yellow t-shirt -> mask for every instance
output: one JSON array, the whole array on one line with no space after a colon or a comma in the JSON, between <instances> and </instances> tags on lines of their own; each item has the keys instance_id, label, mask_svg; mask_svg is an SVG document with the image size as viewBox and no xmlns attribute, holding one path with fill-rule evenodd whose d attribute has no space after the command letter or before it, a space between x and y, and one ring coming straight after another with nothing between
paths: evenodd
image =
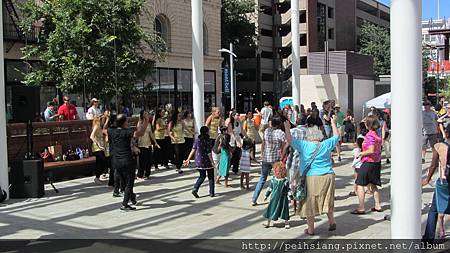
<instances>
[{"instance_id":1,"label":"yellow t-shirt","mask_svg":"<svg viewBox=\"0 0 450 253\"><path fill-rule=\"evenodd\" d=\"M167 127L166 121L161 118L160 117L157 121L157 125L159 125L161 129L157 130L155 130L155 137L157 140L161 140L165 139Z\"/></svg>"}]
</instances>

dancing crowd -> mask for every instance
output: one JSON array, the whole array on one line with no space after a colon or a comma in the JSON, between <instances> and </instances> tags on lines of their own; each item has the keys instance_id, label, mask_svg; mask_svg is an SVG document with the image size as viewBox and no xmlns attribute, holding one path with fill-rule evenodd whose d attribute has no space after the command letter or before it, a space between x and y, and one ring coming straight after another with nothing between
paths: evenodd
<instances>
[{"instance_id":1,"label":"dancing crowd","mask_svg":"<svg viewBox=\"0 0 450 253\"><path fill-rule=\"evenodd\" d=\"M274 174L266 191L264 202L270 197L269 203L263 215L268 220L263 225L267 228L272 226L272 222L282 218L285 222L285 228L289 229L290 209L294 208L294 213L307 220L308 226L304 234L314 235L314 217L327 213L330 231L337 229L334 217L335 185L336 177L332 165L341 162L341 143L346 142L354 142L354 160L352 165L355 170L355 185L349 196L358 196L359 207L351 213L357 215L367 214L364 204L366 195L372 195L375 202L371 212L382 212L378 188L381 184L380 176L382 146L385 147L387 162L389 164L389 146L390 132L389 111L381 112L373 107L368 116L357 126L351 111L341 112L339 105L331 100L323 103L321 111L314 102L308 110L302 105L293 107L288 106L276 111L267 101L261 110L255 109L257 116L251 110L243 116L233 109L224 115L220 108L213 108L203 127L196 134L192 112L188 110L173 110L170 105L151 111L141 110L136 127L131 127L127 116L123 114L99 113L95 109L87 111L92 116L92 151L96 158L95 182L100 183L107 178L103 175L109 170L108 184L113 188L113 197L123 197L121 210L135 210L137 202L136 195L133 190L135 180L145 180L150 178L152 171L157 171L163 168L174 169L177 174L183 174L183 167L188 168L193 159L199 174L192 190L192 195L198 199L200 186L208 177L209 185L209 196L216 197L215 186L231 187L230 176L236 175L240 180L240 188L244 191L250 191L250 175L252 164L260 168L260 177L255 186L250 205L255 206L262 201L259 197L265 186L269 175ZM261 144L261 162L256 159L256 144Z\"/></svg>"}]
</instances>

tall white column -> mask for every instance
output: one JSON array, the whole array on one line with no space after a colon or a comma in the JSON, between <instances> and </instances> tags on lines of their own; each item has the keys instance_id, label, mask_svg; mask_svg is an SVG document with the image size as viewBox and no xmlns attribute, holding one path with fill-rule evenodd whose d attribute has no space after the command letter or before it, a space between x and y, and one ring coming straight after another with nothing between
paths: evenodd
<instances>
[{"instance_id":1,"label":"tall white column","mask_svg":"<svg viewBox=\"0 0 450 253\"><path fill-rule=\"evenodd\" d=\"M231 95L231 108L232 108L236 109L235 100L235 87L234 70L234 66L233 49L233 45L234 44L230 43L230 53L231 51L229 58L230 56L230 77L231 91L230 89Z\"/></svg>"},{"instance_id":2,"label":"tall white column","mask_svg":"<svg viewBox=\"0 0 450 253\"><path fill-rule=\"evenodd\" d=\"M300 55L299 32L299 0L291 0L291 23L292 45L292 89L293 105L300 105Z\"/></svg>"},{"instance_id":3,"label":"tall white column","mask_svg":"<svg viewBox=\"0 0 450 253\"><path fill-rule=\"evenodd\" d=\"M195 124L196 131L199 132L199 129L203 126L205 121L204 100L204 74L203 51L203 19L202 0L191 0L192 14L192 63L193 85L193 109Z\"/></svg>"},{"instance_id":4,"label":"tall white column","mask_svg":"<svg viewBox=\"0 0 450 253\"><path fill-rule=\"evenodd\" d=\"M422 56L421 33L421 0L392 0L391 5L391 71L392 117L392 154L391 187L391 239L421 239L421 144L420 140L422 125L421 103L422 91ZM404 113L404 106L408 107L409 113Z\"/></svg>"},{"instance_id":5,"label":"tall white column","mask_svg":"<svg viewBox=\"0 0 450 253\"><path fill-rule=\"evenodd\" d=\"M6 124L6 115L5 92L5 84L4 61L3 34L3 22L0 22L0 185L1 189L7 192L9 199L9 189L8 166L7 145ZM2 13L3 15L3 4L0 10L0 20L3 20Z\"/></svg>"}]
</instances>

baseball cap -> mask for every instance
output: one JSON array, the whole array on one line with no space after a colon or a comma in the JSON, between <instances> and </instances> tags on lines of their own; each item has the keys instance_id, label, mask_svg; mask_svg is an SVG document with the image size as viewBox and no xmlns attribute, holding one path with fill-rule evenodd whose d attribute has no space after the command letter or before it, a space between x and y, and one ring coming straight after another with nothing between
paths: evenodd
<instances>
[{"instance_id":1,"label":"baseball cap","mask_svg":"<svg viewBox=\"0 0 450 253\"><path fill-rule=\"evenodd\" d=\"M91 102L97 102L100 101L96 98L93 98L92 97Z\"/></svg>"}]
</instances>

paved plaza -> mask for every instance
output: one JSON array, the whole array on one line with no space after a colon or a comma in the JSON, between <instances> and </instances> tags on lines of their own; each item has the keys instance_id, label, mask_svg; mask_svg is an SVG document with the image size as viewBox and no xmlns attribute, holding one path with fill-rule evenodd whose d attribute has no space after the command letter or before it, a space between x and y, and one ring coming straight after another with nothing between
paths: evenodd
<instances>
[{"instance_id":1,"label":"paved plaza","mask_svg":"<svg viewBox=\"0 0 450 253\"><path fill-rule=\"evenodd\" d=\"M195 199L190 193L198 174L196 170L185 169L185 173L180 176L173 170L161 170L152 174L152 179L136 183L135 191L138 195L139 204L135 212L123 212L119 210L121 198L113 198L111 189L104 185L95 184L92 177L59 182L54 185L61 191L56 194L50 185L46 185L46 196L39 199L13 199L0 205L0 239L65 239L69 238L82 239L123 239L127 238L160 239L204 239L208 238L259 239L283 239L306 238L303 233L307 222L294 215L291 219L291 229L286 230L282 220L274 228L265 229L261 224L265 221L261 214L267 205L263 201L265 189L259 199L260 206L251 207L251 191L240 190L238 176L232 176L232 188L216 187L217 196L213 198L208 197L208 185L206 180L199 192L201 199ZM383 219L390 212L390 167L383 163L381 196L384 212L378 213L370 212L366 215L356 216L349 213L357 207L357 197L348 197L352 185L351 153L347 147L341 163L336 164L336 212L337 230L329 233L326 214L316 218L316 235L312 238L355 239L390 239L390 222ZM429 186L423 189L422 228L424 225L428 208L424 206L431 201L433 189ZM254 188L259 176L259 167L254 164L251 176L251 187ZM370 209L373 205L373 199L369 197L365 209Z\"/></svg>"}]
</instances>

